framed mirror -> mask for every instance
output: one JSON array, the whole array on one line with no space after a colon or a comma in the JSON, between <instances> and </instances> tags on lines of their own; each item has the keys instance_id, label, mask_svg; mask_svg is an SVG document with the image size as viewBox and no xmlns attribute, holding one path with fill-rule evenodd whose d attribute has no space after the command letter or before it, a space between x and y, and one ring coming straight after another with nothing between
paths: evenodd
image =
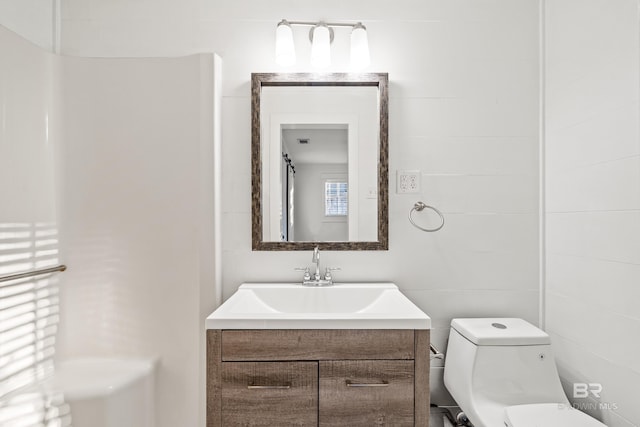
<instances>
[{"instance_id":1,"label":"framed mirror","mask_svg":"<svg viewBox=\"0 0 640 427\"><path fill-rule=\"evenodd\" d=\"M252 185L252 250L309 250L317 246L323 250L388 250L388 75L384 73L352 74L335 73L323 74L308 74L252 73L252 142L251 151Z\"/></svg>"}]
</instances>

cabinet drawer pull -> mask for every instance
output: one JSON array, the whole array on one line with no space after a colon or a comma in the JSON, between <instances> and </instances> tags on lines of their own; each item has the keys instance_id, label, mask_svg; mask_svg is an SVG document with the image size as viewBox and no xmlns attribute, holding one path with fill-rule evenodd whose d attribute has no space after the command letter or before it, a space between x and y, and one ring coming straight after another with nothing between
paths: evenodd
<instances>
[{"instance_id":1,"label":"cabinet drawer pull","mask_svg":"<svg viewBox=\"0 0 640 427\"><path fill-rule=\"evenodd\" d=\"M350 380L346 380L346 386L349 387L386 387L389 385L388 381L383 380L381 383L354 383Z\"/></svg>"},{"instance_id":2,"label":"cabinet drawer pull","mask_svg":"<svg viewBox=\"0 0 640 427\"><path fill-rule=\"evenodd\" d=\"M251 383L250 382L247 386L248 389L290 389L291 385L290 384L278 385L258 385Z\"/></svg>"}]
</instances>

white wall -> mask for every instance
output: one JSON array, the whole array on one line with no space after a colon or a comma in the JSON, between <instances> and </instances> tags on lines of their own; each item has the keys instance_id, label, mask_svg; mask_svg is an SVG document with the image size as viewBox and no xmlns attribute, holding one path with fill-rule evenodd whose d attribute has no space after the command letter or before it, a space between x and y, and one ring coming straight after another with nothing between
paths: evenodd
<instances>
[{"instance_id":1,"label":"white wall","mask_svg":"<svg viewBox=\"0 0 640 427\"><path fill-rule=\"evenodd\" d=\"M251 252L250 223L250 72L309 71L308 30L294 29L300 62L292 69L279 68L274 61L275 26L281 20L362 21L368 29L372 63L368 70L390 73L390 250L382 252L331 252L323 255L323 263L343 267L336 280L391 280L433 318L435 344L444 347L451 317L459 316L516 316L538 322L538 0L441 0L409 1L368 0L315 2L279 0L212 1L186 0L128 2L64 0L62 14L62 52L85 56L129 56L178 55L201 51L215 51L224 58L222 175L223 287L225 299L244 281L300 280L294 267L310 264L310 252ZM412 227L406 218L417 199L442 209L448 224L438 233L427 234ZM395 170L414 169L422 170L422 195L395 195ZM348 29L337 29L333 49L334 64L328 71L348 71ZM419 217L427 223L427 213Z\"/></svg>"},{"instance_id":2,"label":"white wall","mask_svg":"<svg viewBox=\"0 0 640 427\"><path fill-rule=\"evenodd\" d=\"M54 153L59 143L57 99L56 92L57 58L32 44L0 25L0 136L0 276L29 271L59 264L59 234L56 210L56 191ZM59 422L61 426L68 425L68 419L62 419L68 409L60 406L61 398L44 391L41 396L34 395L35 387L26 394L14 393L24 387L32 385L52 373L55 348L55 333L59 316L58 287L59 274L43 275L0 283L0 396L0 418L18 424L44 418L45 407L59 411L57 415L50 413L52 423Z\"/></svg>"},{"instance_id":3,"label":"white wall","mask_svg":"<svg viewBox=\"0 0 640 427\"><path fill-rule=\"evenodd\" d=\"M213 232L213 56L209 54L172 59L120 59L64 58L61 76L63 138L59 155L61 191L59 197L63 258L69 266L62 284L62 314L59 355L61 359L86 356L111 357L159 357L156 381L156 426L163 427L202 425L204 369L204 317L214 309Z\"/></svg>"},{"instance_id":4,"label":"white wall","mask_svg":"<svg viewBox=\"0 0 640 427\"><path fill-rule=\"evenodd\" d=\"M59 0L2 0L0 3L0 24L33 43L48 51L55 51L57 46L58 38L58 25L59 21L58 8Z\"/></svg>"},{"instance_id":5,"label":"white wall","mask_svg":"<svg viewBox=\"0 0 640 427\"><path fill-rule=\"evenodd\" d=\"M602 385L601 399L572 399L612 427L640 426L640 408L638 404L640 376L640 312L637 305L640 300L640 166L639 66L640 56L638 9L638 0L554 0L546 2L546 111L547 229L546 324L553 341L561 375L570 397L574 383L598 383Z\"/></svg>"},{"instance_id":6,"label":"white wall","mask_svg":"<svg viewBox=\"0 0 640 427\"><path fill-rule=\"evenodd\" d=\"M347 216L329 218L325 216L324 182L328 179L340 179L347 183L348 177L347 164L321 164L303 163L296 166L295 183L295 222L294 220L296 241L320 240L315 236L323 236L322 240L335 241L347 241L349 236Z\"/></svg>"},{"instance_id":7,"label":"white wall","mask_svg":"<svg viewBox=\"0 0 640 427\"><path fill-rule=\"evenodd\" d=\"M0 223L27 222L34 224L38 222L56 223L53 173L54 169L53 156L54 148L58 142L57 128L52 123L59 117L55 108L56 57L48 54L6 28L0 25L0 40L3 53L0 57L0 151L0 207Z\"/></svg>"}]
</instances>

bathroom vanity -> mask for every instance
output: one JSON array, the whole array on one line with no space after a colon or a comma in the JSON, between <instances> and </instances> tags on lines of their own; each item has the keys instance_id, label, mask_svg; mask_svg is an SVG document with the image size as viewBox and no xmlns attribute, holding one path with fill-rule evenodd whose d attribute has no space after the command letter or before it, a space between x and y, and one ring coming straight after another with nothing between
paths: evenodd
<instances>
[{"instance_id":1,"label":"bathroom vanity","mask_svg":"<svg viewBox=\"0 0 640 427\"><path fill-rule=\"evenodd\" d=\"M315 275L307 268L300 283L264 283L244 284L223 304L207 318L207 427L248 426L282 427L291 426L429 426L429 364L430 318L409 300L391 283L333 283L332 267L321 274L319 250L388 250L388 75L384 73L346 74L290 74L252 73L252 133L251 156L252 184L252 249L262 251L314 250ZM331 158L331 164L343 164L340 178L347 187L348 214L342 219L348 233L339 237L323 235L302 236L315 218L298 215L294 225L288 215L294 203L293 194L300 196L309 192L293 190L294 163L305 155L294 147L310 141L293 130L306 133L340 131L340 144L324 144L326 152L313 151L312 160ZM311 204L299 199L295 205L316 213Z\"/></svg>"},{"instance_id":2,"label":"bathroom vanity","mask_svg":"<svg viewBox=\"0 0 640 427\"><path fill-rule=\"evenodd\" d=\"M428 368L429 330L292 330L207 330L207 427L244 425L257 426L428 426L429 391Z\"/></svg>"},{"instance_id":3,"label":"bathroom vanity","mask_svg":"<svg viewBox=\"0 0 640 427\"><path fill-rule=\"evenodd\" d=\"M395 285L387 283L339 284L325 288L309 288L296 284L245 284L207 319L207 427L234 426L428 426L429 408L429 337L430 319L399 292Z\"/></svg>"}]
</instances>

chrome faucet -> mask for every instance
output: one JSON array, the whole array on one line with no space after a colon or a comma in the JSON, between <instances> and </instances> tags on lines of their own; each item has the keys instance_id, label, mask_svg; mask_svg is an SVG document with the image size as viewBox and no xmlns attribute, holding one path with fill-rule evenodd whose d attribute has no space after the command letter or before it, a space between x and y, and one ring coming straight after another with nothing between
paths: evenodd
<instances>
[{"instance_id":1,"label":"chrome faucet","mask_svg":"<svg viewBox=\"0 0 640 427\"><path fill-rule=\"evenodd\" d=\"M331 268L327 267L323 278L320 272L320 254L319 247L317 246L313 249L312 262L315 263L315 274L311 275L309 268L300 268L295 270L304 271L302 286L329 286L333 285L333 278L331 272L335 270L339 270L339 268Z\"/></svg>"},{"instance_id":2,"label":"chrome faucet","mask_svg":"<svg viewBox=\"0 0 640 427\"><path fill-rule=\"evenodd\" d=\"M316 264L314 278L317 281L321 279L320 272L320 256L319 247L317 246L313 249L312 262Z\"/></svg>"}]
</instances>

